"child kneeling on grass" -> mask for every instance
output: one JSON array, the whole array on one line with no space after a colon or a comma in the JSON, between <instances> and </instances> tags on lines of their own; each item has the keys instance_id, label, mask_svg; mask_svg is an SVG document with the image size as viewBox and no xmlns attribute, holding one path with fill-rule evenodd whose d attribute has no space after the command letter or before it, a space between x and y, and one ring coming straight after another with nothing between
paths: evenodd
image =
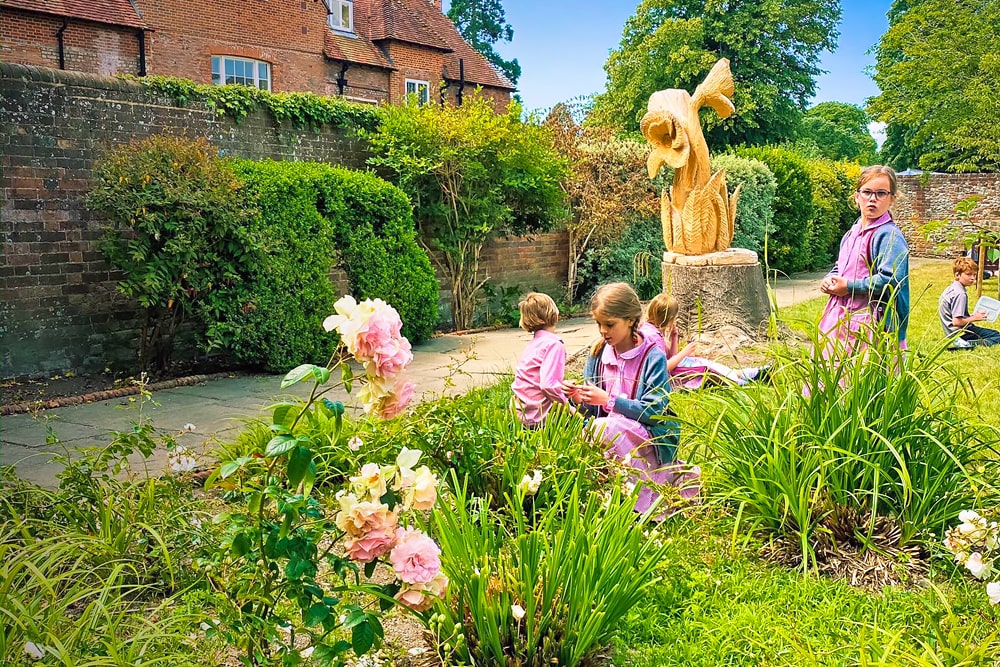
<instances>
[{"instance_id":1,"label":"child kneeling on grass","mask_svg":"<svg viewBox=\"0 0 1000 667\"><path fill-rule=\"evenodd\" d=\"M608 455L625 462L637 471L637 481L680 486L682 498L697 494L697 484L691 484L692 472L675 465L675 456L679 438L679 427L669 411L670 389L666 355L658 337L642 334L639 329L643 309L634 290L627 283L613 283L599 287L591 302L592 315L599 328L601 339L594 346L584 368L585 385L564 382L565 392L585 415L592 417L589 428L602 439ZM644 485L640 490L635 507L636 512L648 511L658 493Z\"/></svg>"},{"instance_id":2,"label":"child kneeling on grass","mask_svg":"<svg viewBox=\"0 0 1000 667\"><path fill-rule=\"evenodd\" d=\"M954 259L953 266L955 281L946 287L939 300L939 315L946 337L954 337L954 347L965 348L977 346L990 346L1000 344L1000 331L976 326L974 322L985 321L987 316L984 311L977 311L970 315L968 311L968 300L966 288L977 281L978 267L972 259L965 257Z\"/></svg>"},{"instance_id":3,"label":"child kneeling on grass","mask_svg":"<svg viewBox=\"0 0 1000 667\"><path fill-rule=\"evenodd\" d=\"M539 428L543 423L550 409L555 403L566 404L568 400L562 385L565 370L566 352L564 343L554 332L559 319L559 310L552 298L543 293L531 292L519 302L520 326L534 335L517 364L512 388L515 408L522 423L527 428Z\"/></svg>"}]
</instances>

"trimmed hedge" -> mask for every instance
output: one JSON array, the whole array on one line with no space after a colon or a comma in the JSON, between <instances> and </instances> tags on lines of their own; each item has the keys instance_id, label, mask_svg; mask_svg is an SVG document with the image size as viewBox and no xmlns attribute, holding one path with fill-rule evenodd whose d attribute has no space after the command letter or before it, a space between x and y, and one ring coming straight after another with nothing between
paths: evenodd
<instances>
[{"instance_id":1,"label":"trimmed hedge","mask_svg":"<svg viewBox=\"0 0 1000 667\"><path fill-rule=\"evenodd\" d=\"M860 170L857 165L818 158L808 161L808 172L812 188L813 216L809 225L808 244L809 268L826 268L834 264L842 235L854 222L858 216L858 211L853 205L852 193L854 189L854 183Z\"/></svg>"},{"instance_id":2,"label":"trimmed hedge","mask_svg":"<svg viewBox=\"0 0 1000 667\"><path fill-rule=\"evenodd\" d=\"M763 161L730 154L721 154L712 159L712 172L726 168L727 189L731 195L737 186L742 186L738 203L732 247L745 248L759 253L763 251L765 235L773 228L774 204L777 183L774 175Z\"/></svg>"},{"instance_id":3,"label":"trimmed hedge","mask_svg":"<svg viewBox=\"0 0 1000 667\"><path fill-rule=\"evenodd\" d=\"M317 163L232 161L232 167L260 212L245 228L243 241L250 258L248 275L233 289L219 291L215 298L214 321L209 323L210 344L232 353L239 361L280 372L305 362L321 363L331 356L337 339L322 330L322 320L333 312L335 298L329 274L339 260L348 275L353 296L359 299L380 297L395 307L403 318L404 332L415 343L430 334L437 315L437 284L426 253L416 245L409 203L401 191L375 176Z\"/></svg>"},{"instance_id":4,"label":"trimmed hedge","mask_svg":"<svg viewBox=\"0 0 1000 667\"><path fill-rule=\"evenodd\" d=\"M662 275L660 263L664 250L662 223L657 219L647 219L635 222L626 229L619 238L606 244L589 248L581 258L578 269L578 284L577 293L585 302L599 285L611 282L626 282L633 285L641 299L646 301L662 291ZM641 268L649 271L636 271Z\"/></svg>"},{"instance_id":5,"label":"trimmed hedge","mask_svg":"<svg viewBox=\"0 0 1000 667\"><path fill-rule=\"evenodd\" d=\"M810 230L814 217L812 186L808 161L796 152L786 147L756 147L738 149L737 154L742 157L756 159L766 164L775 177L777 185L774 201L774 229L768 240L767 255L769 268L787 274L804 271L814 266L810 253Z\"/></svg>"}]
</instances>

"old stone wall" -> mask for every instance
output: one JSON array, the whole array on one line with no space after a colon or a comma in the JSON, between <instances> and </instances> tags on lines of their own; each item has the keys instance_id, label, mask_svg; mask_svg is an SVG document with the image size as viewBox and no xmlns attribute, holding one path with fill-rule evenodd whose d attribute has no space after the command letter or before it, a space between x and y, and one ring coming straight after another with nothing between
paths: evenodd
<instances>
[{"instance_id":1,"label":"old stone wall","mask_svg":"<svg viewBox=\"0 0 1000 667\"><path fill-rule=\"evenodd\" d=\"M972 225L963 222L954 212L956 204L973 195L981 197L979 204L972 214L973 220L993 230L1000 230L1000 174L947 174L930 173L926 174L899 177L899 195L892 208L894 218L906 237L912 254L920 256L953 257L965 250L960 240L964 233L960 232L955 240L946 243L946 235L939 234L928 239L921 229L922 225L934 220L947 219L952 221L950 227L954 230L972 231Z\"/></svg>"},{"instance_id":2,"label":"old stone wall","mask_svg":"<svg viewBox=\"0 0 1000 667\"><path fill-rule=\"evenodd\" d=\"M0 334L0 378L68 370L89 370L129 366L135 357L137 324L135 305L116 293L114 276L95 245L101 234L101 222L83 207L96 159L108 148L157 133L206 138L219 147L220 154L251 159L312 160L363 169L369 153L362 142L335 128L317 132L276 125L265 112L253 113L239 124L198 104L180 108L135 83L70 72L0 63ZM490 248L487 259L493 277L528 286L556 285L565 279L565 240L556 235ZM345 284L342 271L333 276L338 286ZM563 254L557 259L547 256L553 250Z\"/></svg>"}]
</instances>

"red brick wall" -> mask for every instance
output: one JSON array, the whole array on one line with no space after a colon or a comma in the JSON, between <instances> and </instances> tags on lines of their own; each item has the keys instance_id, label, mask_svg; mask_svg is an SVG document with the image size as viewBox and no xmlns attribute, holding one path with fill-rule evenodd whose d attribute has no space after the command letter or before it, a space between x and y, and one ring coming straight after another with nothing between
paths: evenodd
<instances>
[{"instance_id":1,"label":"red brick wall","mask_svg":"<svg viewBox=\"0 0 1000 667\"><path fill-rule=\"evenodd\" d=\"M69 19L63 35L65 69L69 71L87 72L108 76L123 74L137 74L139 70L139 51L137 30ZM57 32L62 26L62 20L54 17L0 8L0 61L56 68L60 67Z\"/></svg>"},{"instance_id":2,"label":"red brick wall","mask_svg":"<svg viewBox=\"0 0 1000 667\"><path fill-rule=\"evenodd\" d=\"M256 159L314 160L363 169L368 155L366 145L338 130L296 130L286 124L279 127L263 112L252 113L239 124L195 103L180 109L138 84L75 73L0 63L0 378L77 369L90 370L125 366L135 360L136 306L116 293L114 279L95 244L102 234L101 224L83 205L96 158L104 148L160 132L207 138L218 146L221 154ZM531 239L512 239L485 250L484 268L495 282L560 294L566 273L567 242L564 235L539 235ZM343 272L333 271L332 280L345 290Z\"/></svg>"},{"instance_id":3,"label":"red brick wall","mask_svg":"<svg viewBox=\"0 0 1000 667\"><path fill-rule=\"evenodd\" d=\"M387 49L389 58L397 66L397 71L392 72L390 76L390 83L389 102L393 104L400 104L405 98L405 81L409 79L430 82L430 101L434 103L438 102L440 98L441 75L444 63L442 54L437 51L405 43L391 42Z\"/></svg>"},{"instance_id":4,"label":"red brick wall","mask_svg":"<svg viewBox=\"0 0 1000 667\"><path fill-rule=\"evenodd\" d=\"M308 90L322 94L328 92L328 81L336 77L331 65L323 59L324 35L327 29L325 4L309 0L214 0L210 2L191 2L187 0L159 0L142 4L145 21L156 30L151 32L147 54L149 74L181 76L202 83L211 83L211 56L230 55L264 61L272 65L272 91Z\"/></svg>"},{"instance_id":5,"label":"red brick wall","mask_svg":"<svg viewBox=\"0 0 1000 667\"><path fill-rule=\"evenodd\" d=\"M898 197L892 208L894 218L904 234L913 254L923 256L953 257L964 250L960 240L939 248L944 237L939 235L930 239L925 237L919 226L933 220L950 219L953 227L963 228L962 222L954 213L954 208L957 203L972 195L978 195L983 198L974 213L976 220L994 230L1000 230L1000 174L926 174L899 177Z\"/></svg>"}]
</instances>

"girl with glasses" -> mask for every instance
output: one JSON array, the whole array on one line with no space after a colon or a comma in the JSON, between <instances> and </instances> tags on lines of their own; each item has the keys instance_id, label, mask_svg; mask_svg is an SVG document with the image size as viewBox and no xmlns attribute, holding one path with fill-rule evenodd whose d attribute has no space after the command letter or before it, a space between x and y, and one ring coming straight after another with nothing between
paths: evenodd
<instances>
[{"instance_id":1,"label":"girl with glasses","mask_svg":"<svg viewBox=\"0 0 1000 667\"><path fill-rule=\"evenodd\" d=\"M820 283L820 290L830 297L820 321L819 329L827 344L824 354L828 356L837 346L849 353L853 351L859 335L877 326L896 333L901 348L906 348L906 333L909 313L908 246L900 230L893 220L890 209L897 192L896 174L891 167L876 165L862 170L853 201L860 211L860 217L842 238L837 264Z\"/></svg>"}]
</instances>

